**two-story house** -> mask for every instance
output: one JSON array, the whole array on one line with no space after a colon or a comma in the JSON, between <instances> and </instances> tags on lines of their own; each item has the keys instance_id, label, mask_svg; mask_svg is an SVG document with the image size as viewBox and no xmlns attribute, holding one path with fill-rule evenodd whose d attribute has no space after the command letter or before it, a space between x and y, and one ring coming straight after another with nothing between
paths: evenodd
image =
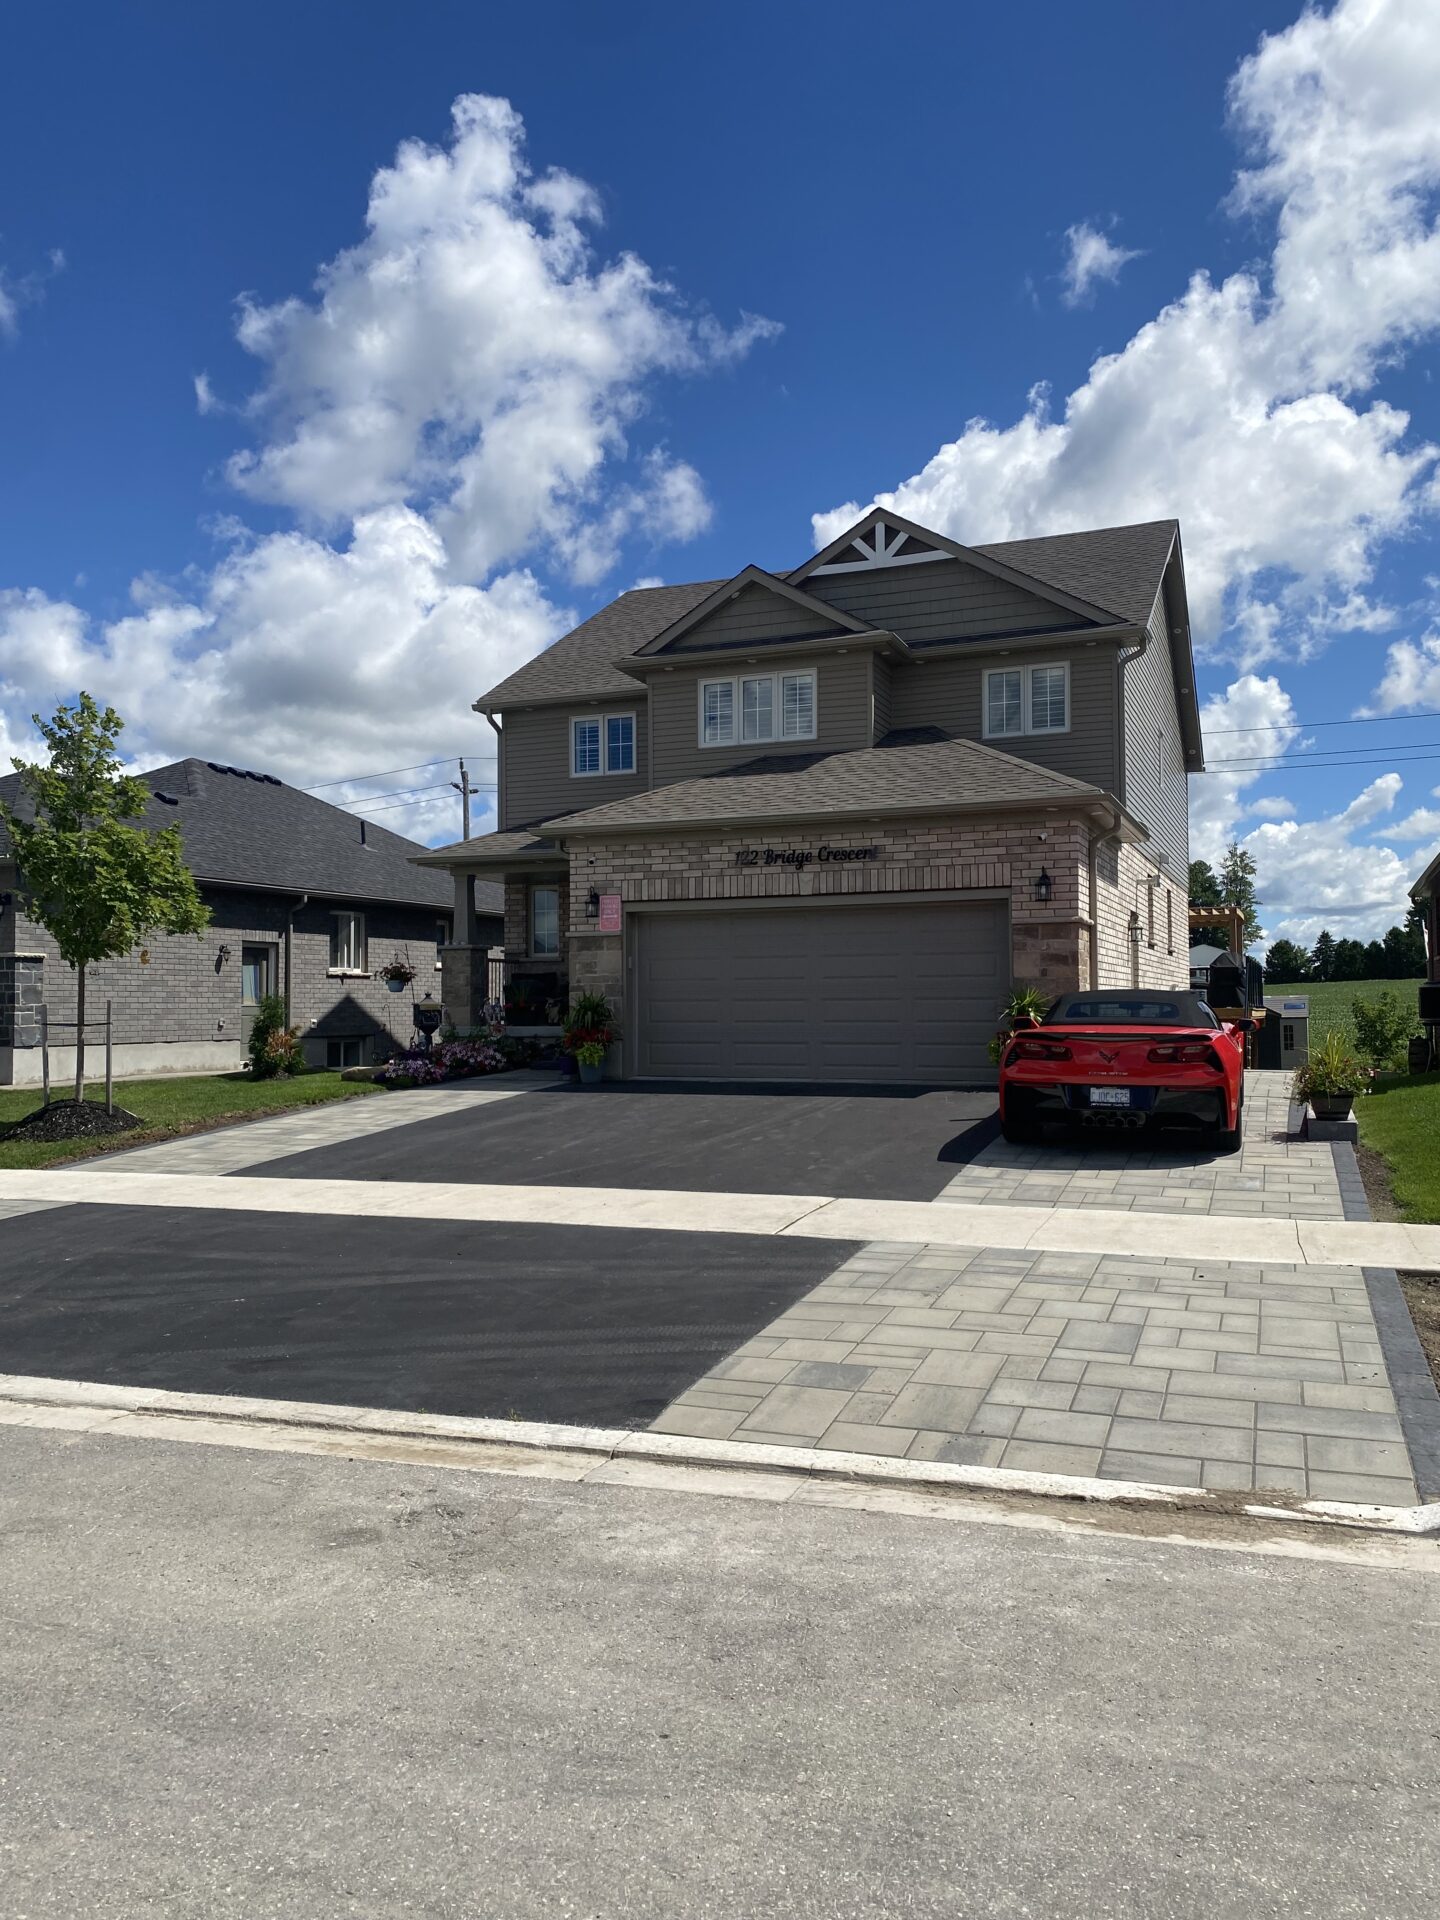
<instances>
[{"instance_id":1,"label":"two-story house","mask_svg":"<svg viewBox=\"0 0 1440 1920\"><path fill-rule=\"evenodd\" d=\"M601 988L617 1003L624 1035L610 1070L634 1078L975 1083L994 1077L985 1048L1011 986L1187 986L1188 774L1203 768L1179 530L1173 520L970 548L878 509L788 574L747 567L731 579L627 592L475 702L499 735L499 830L421 858L455 875L458 945L445 954L445 1000L458 1024L477 1019L485 969L467 965L474 881L503 879L509 997L525 1005Z\"/></svg>"}]
</instances>

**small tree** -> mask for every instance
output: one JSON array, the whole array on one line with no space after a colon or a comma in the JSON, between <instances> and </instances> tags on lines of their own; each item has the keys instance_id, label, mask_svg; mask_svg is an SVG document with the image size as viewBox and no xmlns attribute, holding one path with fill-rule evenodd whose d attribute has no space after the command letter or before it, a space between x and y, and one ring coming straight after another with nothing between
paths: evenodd
<instances>
[{"instance_id":1,"label":"small tree","mask_svg":"<svg viewBox=\"0 0 1440 1920\"><path fill-rule=\"evenodd\" d=\"M151 794L142 781L122 773L115 743L124 723L111 707L101 708L83 691L76 707L59 706L50 722L31 716L50 750L49 765L13 762L34 805L35 819L27 821L0 805L14 849L30 917L50 933L63 959L77 974L75 1100L83 1100L85 1066L86 971L98 961L122 957L157 932L198 935L210 918L184 860L180 836L174 826L153 832L127 823L141 817Z\"/></svg>"},{"instance_id":2,"label":"small tree","mask_svg":"<svg viewBox=\"0 0 1440 1920\"><path fill-rule=\"evenodd\" d=\"M1312 962L1315 979L1320 982L1327 982L1334 978L1335 957L1337 944L1333 935L1326 929L1322 929L1317 938L1312 954Z\"/></svg>"},{"instance_id":3,"label":"small tree","mask_svg":"<svg viewBox=\"0 0 1440 1920\"><path fill-rule=\"evenodd\" d=\"M1403 1003L1393 989L1385 988L1371 999L1356 997L1351 1001L1351 1012L1359 1053L1379 1070L1404 1066L1409 1041L1420 1031L1414 1005Z\"/></svg>"},{"instance_id":4,"label":"small tree","mask_svg":"<svg viewBox=\"0 0 1440 1920\"><path fill-rule=\"evenodd\" d=\"M1224 904L1219 880L1208 862L1198 859L1190 861L1188 883L1190 904L1196 908L1216 907Z\"/></svg>"}]
</instances>

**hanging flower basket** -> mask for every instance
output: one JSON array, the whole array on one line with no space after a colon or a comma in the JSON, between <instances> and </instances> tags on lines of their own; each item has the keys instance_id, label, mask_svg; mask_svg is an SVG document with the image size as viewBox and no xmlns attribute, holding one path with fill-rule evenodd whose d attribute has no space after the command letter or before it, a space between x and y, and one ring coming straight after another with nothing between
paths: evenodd
<instances>
[{"instance_id":1,"label":"hanging flower basket","mask_svg":"<svg viewBox=\"0 0 1440 1920\"><path fill-rule=\"evenodd\" d=\"M401 993L418 978L418 969L409 961L408 950L404 958L396 954L378 970L378 976L392 993Z\"/></svg>"}]
</instances>

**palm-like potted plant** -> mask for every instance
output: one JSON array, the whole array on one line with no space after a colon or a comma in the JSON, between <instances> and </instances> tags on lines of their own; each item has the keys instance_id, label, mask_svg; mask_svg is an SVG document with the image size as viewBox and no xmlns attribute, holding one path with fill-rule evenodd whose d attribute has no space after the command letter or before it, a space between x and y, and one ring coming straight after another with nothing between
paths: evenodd
<instances>
[{"instance_id":1,"label":"palm-like potted plant","mask_svg":"<svg viewBox=\"0 0 1440 1920\"><path fill-rule=\"evenodd\" d=\"M561 1043L564 1053L575 1059L582 1085L597 1085L602 1077L606 1052L618 1035L612 1007L603 994L583 994L575 1000L565 1022Z\"/></svg>"},{"instance_id":2,"label":"palm-like potted plant","mask_svg":"<svg viewBox=\"0 0 1440 1920\"><path fill-rule=\"evenodd\" d=\"M1366 1090L1375 1070L1359 1056L1345 1031L1332 1029L1312 1051L1310 1059L1295 1072L1291 1095L1297 1103L1312 1106L1318 1120L1343 1120L1349 1116L1357 1093Z\"/></svg>"},{"instance_id":3,"label":"palm-like potted plant","mask_svg":"<svg viewBox=\"0 0 1440 1920\"><path fill-rule=\"evenodd\" d=\"M1053 997L1036 988L1023 987L1012 990L1002 1013L1000 1029L987 1046L991 1059L997 1066L1009 1037L1018 1027L1036 1024L1047 1009Z\"/></svg>"}]
</instances>

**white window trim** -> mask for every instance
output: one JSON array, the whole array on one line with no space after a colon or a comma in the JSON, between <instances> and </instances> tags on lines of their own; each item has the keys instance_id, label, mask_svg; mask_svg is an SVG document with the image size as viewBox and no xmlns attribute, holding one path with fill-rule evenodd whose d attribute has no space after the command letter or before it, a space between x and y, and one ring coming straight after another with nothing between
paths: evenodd
<instances>
[{"instance_id":1,"label":"white window trim","mask_svg":"<svg viewBox=\"0 0 1440 1920\"><path fill-rule=\"evenodd\" d=\"M780 667L771 672L747 672L701 679L697 684L697 740L700 747L706 750L782 745L788 742L815 740L818 736L818 674L814 668ZM742 682L767 679L772 683L771 707L772 727L781 728L767 737L746 739L744 733ZM811 683L812 728L806 734L788 734L783 731L783 681L790 678L805 678ZM728 741L707 741L705 737L705 696L708 688L727 684L731 691L733 735Z\"/></svg>"},{"instance_id":2,"label":"white window trim","mask_svg":"<svg viewBox=\"0 0 1440 1920\"><path fill-rule=\"evenodd\" d=\"M571 778L630 777L638 771L638 720L635 710L618 710L604 713L584 713L570 716L568 727L570 774ZM610 767L609 759L608 725L610 721L627 719L631 722L632 762L630 767L617 769ZM600 764L596 769L582 770L576 767L575 730L578 724L599 724Z\"/></svg>"},{"instance_id":3,"label":"white window trim","mask_svg":"<svg viewBox=\"0 0 1440 1920\"><path fill-rule=\"evenodd\" d=\"M348 978L369 978L368 957L368 936L365 913L359 910L332 910L331 947L335 946L336 923L343 917L358 922L358 947L362 958L359 967L327 965L327 977Z\"/></svg>"},{"instance_id":4,"label":"white window trim","mask_svg":"<svg viewBox=\"0 0 1440 1920\"><path fill-rule=\"evenodd\" d=\"M1027 737L1051 737L1069 733L1071 729L1071 678L1069 662L1051 660L985 669L982 675L982 738L988 740L1012 740ZM1066 722L1063 727L1034 727L1031 723L1032 710L1030 681L1034 671L1058 668L1064 676ZM1021 680L1021 727L1008 731L992 731L989 724L990 713L989 686L992 676L1003 673L1019 673Z\"/></svg>"}]
</instances>

